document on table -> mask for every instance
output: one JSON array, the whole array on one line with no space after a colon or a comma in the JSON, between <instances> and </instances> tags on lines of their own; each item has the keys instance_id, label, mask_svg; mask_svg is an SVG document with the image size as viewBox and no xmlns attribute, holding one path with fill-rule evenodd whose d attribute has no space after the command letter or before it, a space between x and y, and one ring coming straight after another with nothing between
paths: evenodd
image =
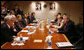
<instances>
[{"instance_id":1,"label":"document on table","mask_svg":"<svg viewBox=\"0 0 84 50\"><path fill-rule=\"evenodd\" d=\"M23 43L11 43L12 46L18 45L21 46L25 44Z\"/></svg>"},{"instance_id":2,"label":"document on table","mask_svg":"<svg viewBox=\"0 0 84 50\"><path fill-rule=\"evenodd\" d=\"M16 39L15 37L13 43L11 43L12 46L19 45L20 46L25 44L20 42L20 37L16 37ZM28 37L23 37L23 40L24 42L30 38ZM18 42L19 42L19 43L18 44Z\"/></svg>"},{"instance_id":3,"label":"document on table","mask_svg":"<svg viewBox=\"0 0 84 50\"><path fill-rule=\"evenodd\" d=\"M42 42L42 40L34 40L34 42Z\"/></svg>"},{"instance_id":4,"label":"document on table","mask_svg":"<svg viewBox=\"0 0 84 50\"><path fill-rule=\"evenodd\" d=\"M59 47L73 47L73 45L69 42L58 42L55 44Z\"/></svg>"},{"instance_id":5,"label":"document on table","mask_svg":"<svg viewBox=\"0 0 84 50\"><path fill-rule=\"evenodd\" d=\"M17 41L20 41L20 37L17 37L13 40ZM29 39L29 37L23 37L23 41L25 41Z\"/></svg>"},{"instance_id":6,"label":"document on table","mask_svg":"<svg viewBox=\"0 0 84 50\"><path fill-rule=\"evenodd\" d=\"M28 32L28 30L23 30L20 32Z\"/></svg>"}]
</instances>

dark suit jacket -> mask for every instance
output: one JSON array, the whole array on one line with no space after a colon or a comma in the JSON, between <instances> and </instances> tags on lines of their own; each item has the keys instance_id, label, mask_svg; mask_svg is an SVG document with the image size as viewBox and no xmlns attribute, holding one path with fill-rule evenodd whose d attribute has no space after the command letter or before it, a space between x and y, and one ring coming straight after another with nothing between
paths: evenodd
<instances>
[{"instance_id":1,"label":"dark suit jacket","mask_svg":"<svg viewBox=\"0 0 84 50\"><path fill-rule=\"evenodd\" d=\"M30 20L30 18L29 15L27 18L28 24L33 23L33 20L35 20L35 17L33 15Z\"/></svg>"},{"instance_id":2,"label":"dark suit jacket","mask_svg":"<svg viewBox=\"0 0 84 50\"><path fill-rule=\"evenodd\" d=\"M15 35L16 37L17 33L13 31L14 30L10 28L10 30L7 24L5 22L2 26L1 24L1 44L2 44L6 42L12 41L13 39L13 37L11 36Z\"/></svg>"},{"instance_id":3,"label":"dark suit jacket","mask_svg":"<svg viewBox=\"0 0 84 50\"><path fill-rule=\"evenodd\" d=\"M76 34L75 34L75 28L74 27L76 27L74 26L74 22L70 20L66 24L64 24L63 27L58 29L59 30L59 33L62 33L65 34L70 39L72 36L76 36ZM64 28L66 26L66 29L64 30ZM66 25L66 24L68 24Z\"/></svg>"},{"instance_id":4,"label":"dark suit jacket","mask_svg":"<svg viewBox=\"0 0 84 50\"><path fill-rule=\"evenodd\" d=\"M23 15L23 11L19 9L18 11L18 15L19 14Z\"/></svg>"},{"instance_id":5,"label":"dark suit jacket","mask_svg":"<svg viewBox=\"0 0 84 50\"><path fill-rule=\"evenodd\" d=\"M53 21L57 22L59 20L57 18Z\"/></svg>"},{"instance_id":6,"label":"dark suit jacket","mask_svg":"<svg viewBox=\"0 0 84 50\"><path fill-rule=\"evenodd\" d=\"M18 32L22 30L22 28L24 28L26 26L26 21L23 19L21 21L13 23L15 24L15 27ZM22 26L22 28L21 27ZM20 23L20 24L19 24ZM19 25L20 25L20 26Z\"/></svg>"}]
</instances>

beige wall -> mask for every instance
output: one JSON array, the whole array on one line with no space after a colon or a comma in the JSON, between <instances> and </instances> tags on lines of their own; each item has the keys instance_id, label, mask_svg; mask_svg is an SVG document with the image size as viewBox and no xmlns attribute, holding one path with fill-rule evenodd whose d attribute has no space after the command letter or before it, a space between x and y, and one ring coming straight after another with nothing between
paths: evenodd
<instances>
[{"instance_id":1,"label":"beige wall","mask_svg":"<svg viewBox=\"0 0 84 50\"><path fill-rule=\"evenodd\" d=\"M16 4L22 7L22 8L24 12L24 13L28 13L29 11L37 13L36 14L36 18L48 19L46 18L51 17L51 19L54 19L54 15L55 15L59 12L61 12L63 15L63 13L67 13L70 17L75 23L75 24L79 23L79 18L82 17L83 17L83 2L81 1L51 1L56 3L56 9L51 11L50 9L49 11L49 2L52 2L50 1L12 1L8 2L10 9L14 8L15 3ZM42 10L38 11L35 10L35 4L36 2L40 2L42 4ZM45 4L47 4L47 6L45 9L43 6Z\"/></svg>"}]
</instances>

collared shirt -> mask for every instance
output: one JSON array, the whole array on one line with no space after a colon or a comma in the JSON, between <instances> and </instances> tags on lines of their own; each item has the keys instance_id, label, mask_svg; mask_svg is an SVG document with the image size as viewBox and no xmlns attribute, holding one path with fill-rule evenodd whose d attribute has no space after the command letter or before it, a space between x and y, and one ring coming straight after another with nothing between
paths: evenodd
<instances>
[{"instance_id":1,"label":"collared shirt","mask_svg":"<svg viewBox=\"0 0 84 50\"><path fill-rule=\"evenodd\" d=\"M9 28L11 27L7 24L7 25Z\"/></svg>"}]
</instances>

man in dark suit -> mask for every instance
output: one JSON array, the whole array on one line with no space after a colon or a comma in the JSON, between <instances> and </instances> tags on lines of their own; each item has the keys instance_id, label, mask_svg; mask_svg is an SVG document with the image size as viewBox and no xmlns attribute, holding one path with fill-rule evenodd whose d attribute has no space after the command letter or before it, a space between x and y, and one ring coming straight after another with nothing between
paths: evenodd
<instances>
[{"instance_id":1,"label":"man in dark suit","mask_svg":"<svg viewBox=\"0 0 84 50\"><path fill-rule=\"evenodd\" d=\"M23 29L26 25L26 21L23 19L22 19L21 15L18 15L17 18L16 22L14 22L15 26L18 31L18 32Z\"/></svg>"},{"instance_id":2,"label":"man in dark suit","mask_svg":"<svg viewBox=\"0 0 84 50\"><path fill-rule=\"evenodd\" d=\"M74 22L70 20L70 19L67 15L63 17L64 23L64 25L60 28L57 29L59 30L52 30L59 33L65 34L70 41L72 43L73 43L72 38L76 37L74 36L79 36L74 32L76 32L75 29Z\"/></svg>"},{"instance_id":3,"label":"man in dark suit","mask_svg":"<svg viewBox=\"0 0 84 50\"><path fill-rule=\"evenodd\" d=\"M68 16L64 16L63 19L64 19L64 23L63 27L58 29L57 31L58 33L62 33L66 35L71 42L72 42L71 39L73 37L77 36L75 29L75 26L73 20L72 22Z\"/></svg>"},{"instance_id":4,"label":"man in dark suit","mask_svg":"<svg viewBox=\"0 0 84 50\"><path fill-rule=\"evenodd\" d=\"M13 24L15 20L14 21L14 17L7 17L9 16L5 17L5 23L1 25L1 45L5 43L5 42L9 42L13 40L13 37L17 35L16 29L15 31L14 28L14 24Z\"/></svg>"},{"instance_id":5,"label":"man in dark suit","mask_svg":"<svg viewBox=\"0 0 84 50\"><path fill-rule=\"evenodd\" d=\"M33 22L35 19L35 17L31 15L31 14L30 12L28 18L27 16L28 24L33 23Z\"/></svg>"}]
</instances>

